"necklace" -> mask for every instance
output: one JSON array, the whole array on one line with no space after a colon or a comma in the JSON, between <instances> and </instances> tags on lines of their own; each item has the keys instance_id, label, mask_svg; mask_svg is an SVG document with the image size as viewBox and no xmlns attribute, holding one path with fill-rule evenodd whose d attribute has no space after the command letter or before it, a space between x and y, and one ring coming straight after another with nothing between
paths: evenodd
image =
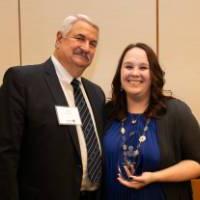
<instances>
[{"instance_id":1,"label":"necklace","mask_svg":"<svg viewBox=\"0 0 200 200\"><path fill-rule=\"evenodd\" d=\"M142 131L140 130L138 130L138 138L135 145L133 143L134 138L135 140L136 135L134 131L133 130L128 132L127 131L124 125L127 119L126 117L125 119L121 120L120 135L121 133L121 142L122 158L121 165L124 166L128 167L128 168L134 175L137 165L137 161L139 156L141 152L140 151L141 146L146 140L147 139L146 134L148 130L148 126L151 120L148 117L145 121L144 127ZM130 124L133 126L138 126L139 122L138 123L138 118L132 118ZM121 168L120 170L120 165L119 165L118 169L121 174L122 172ZM129 144L128 142L129 140Z\"/></svg>"}]
</instances>

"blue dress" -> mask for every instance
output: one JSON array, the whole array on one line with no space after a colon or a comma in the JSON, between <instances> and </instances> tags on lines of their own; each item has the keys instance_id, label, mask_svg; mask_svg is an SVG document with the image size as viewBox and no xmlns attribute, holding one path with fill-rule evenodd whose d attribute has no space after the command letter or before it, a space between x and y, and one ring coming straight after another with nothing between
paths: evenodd
<instances>
[{"instance_id":1,"label":"blue dress","mask_svg":"<svg viewBox=\"0 0 200 200\"><path fill-rule=\"evenodd\" d=\"M123 161L123 154L122 145L124 144L124 140L120 131L122 126L120 121L115 120L105 133L103 140L104 166L104 198L102 199L109 200L150 200L148 199L157 200L165 200L164 193L160 184L158 183L153 183L148 185L141 189L137 190L132 188L128 188L119 183L117 179L118 169L120 165ZM158 170L160 159L160 152L159 150L156 132L157 131L156 124L156 120L152 119L148 125L148 129L146 133L146 139L140 146L139 151L140 153L136 160L136 167L135 175L138 175L145 171L154 171ZM126 130L126 139L125 143L128 145L132 145L135 149L139 142L139 138L143 132L145 125L145 119L144 115L140 114L129 114L124 122L123 126ZM137 122L135 124L131 123L133 119ZM133 136L129 136L131 132L135 132Z\"/></svg>"}]
</instances>

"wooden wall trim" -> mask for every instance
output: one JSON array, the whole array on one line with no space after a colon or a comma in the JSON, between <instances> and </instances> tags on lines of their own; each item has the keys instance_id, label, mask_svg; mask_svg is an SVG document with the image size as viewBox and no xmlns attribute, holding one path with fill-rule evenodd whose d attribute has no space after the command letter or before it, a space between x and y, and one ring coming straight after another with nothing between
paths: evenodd
<instances>
[{"instance_id":1,"label":"wooden wall trim","mask_svg":"<svg viewBox=\"0 0 200 200\"><path fill-rule=\"evenodd\" d=\"M19 42L19 62L21 66L22 64L22 38L21 23L21 4L20 0L18 0L18 28Z\"/></svg>"},{"instance_id":2,"label":"wooden wall trim","mask_svg":"<svg viewBox=\"0 0 200 200\"><path fill-rule=\"evenodd\" d=\"M156 0L156 52L159 59L159 0Z\"/></svg>"}]
</instances>

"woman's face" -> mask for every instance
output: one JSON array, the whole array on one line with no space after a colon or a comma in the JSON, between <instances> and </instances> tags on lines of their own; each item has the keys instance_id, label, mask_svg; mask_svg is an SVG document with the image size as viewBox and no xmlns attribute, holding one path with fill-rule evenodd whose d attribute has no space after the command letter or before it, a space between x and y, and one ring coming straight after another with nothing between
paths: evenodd
<instances>
[{"instance_id":1,"label":"woman's face","mask_svg":"<svg viewBox=\"0 0 200 200\"><path fill-rule=\"evenodd\" d=\"M134 47L127 52L123 60L121 68L121 85L123 89L126 93L127 97L133 98L138 101L139 100L148 100L150 95L151 79L150 72L150 68L146 53L143 49L136 47Z\"/></svg>"}]
</instances>

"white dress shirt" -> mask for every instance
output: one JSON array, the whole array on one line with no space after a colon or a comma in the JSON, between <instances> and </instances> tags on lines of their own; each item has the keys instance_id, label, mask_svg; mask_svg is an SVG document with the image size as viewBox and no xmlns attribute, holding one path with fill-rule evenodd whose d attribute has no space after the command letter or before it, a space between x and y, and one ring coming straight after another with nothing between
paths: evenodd
<instances>
[{"instance_id":1,"label":"white dress shirt","mask_svg":"<svg viewBox=\"0 0 200 200\"><path fill-rule=\"evenodd\" d=\"M64 68L54 55L53 56L52 54L51 59L54 65L56 72L57 75L63 91L69 106L71 107L75 107L75 102L73 92L73 88L71 84L71 83L74 78L69 73L66 68ZM87 173L87 151L86 144L83 131L82 130L81 125L76 125L76 129L77 131L80 148L82 162L83 170L83 175L82 179L81 190L86 190L90 191L94 190L98 188L98 184L93 184L89 181ZM85 91L80 77L76 79L80 81L80 88L82 92L91 115L93 123L99 146L100 150L101 151L99 138L97 132L97 130L92 109Z\"/></svg>"}]
</instances>

